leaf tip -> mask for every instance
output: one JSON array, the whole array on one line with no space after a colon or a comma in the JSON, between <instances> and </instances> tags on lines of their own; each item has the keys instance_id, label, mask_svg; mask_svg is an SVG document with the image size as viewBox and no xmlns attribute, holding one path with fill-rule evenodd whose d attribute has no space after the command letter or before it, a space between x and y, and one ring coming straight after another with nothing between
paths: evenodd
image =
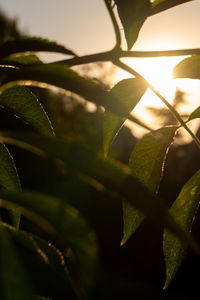
<instances>
[{"instance_id":1,"label":"leaf tip","mask_svg":"<svg viewBox=\"0 0 200 300\"><path fill-rule=\"evenodd\" d=\"M124 246L127 241L129 238L129 236L125 235L124 235L120 243L120 246Z\"/></svg>"},{"instance_id":2,"label":"leaf tip","mask_svg":"<svg viewBox=\"0 0 200 300\"><path fill-rule=\"evenodd\" d=\"M125 242L123 240L120 242L120 246L124 246Z\"/></svg>"},{"instance_id":3,"label":"leaf tip","mask_svg":"<svg viewBox=\"0 0 200 300\"><path fill-rule=\"evenodd\" d=\"M166 281L162 289L162 290L166 290L168 288L169 284L169 282L167 282L167 279Z\"/></svg>"}]
</instances>

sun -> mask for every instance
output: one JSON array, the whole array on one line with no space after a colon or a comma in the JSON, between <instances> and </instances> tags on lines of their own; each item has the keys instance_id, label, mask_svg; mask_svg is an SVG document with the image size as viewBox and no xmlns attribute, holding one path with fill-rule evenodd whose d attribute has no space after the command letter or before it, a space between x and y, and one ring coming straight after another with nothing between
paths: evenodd
<instances>
[{"instance_id":1,"label":"sun","mask_svg":"<svg viewBox=\"0 0 200 300\"><path fill-rule=\"evenodd\" d=\"M172 78L172 73L174 66L184 58L182 57L161 57L157 58L133 58L123 59L124 64L125 63L135 70L140 74L160 92L160 94L166 98L168 102L172 103L176 90L177 86L177 82ZM150 115L145 108L149 106L152 107L165 107L162 101L148 88L147 91L139 102L134 109L133 113L140 117L140 119L142 115L142 120L147 123L152 124L155 129L156 126L156 120L152 120ZM123 79L133 77L130 74L122 70L118 70L116 77L116 81L119 81ZM138 126L136 135L140 136L143 132ZM127 121L126 125L132 129L133 124L129 124ZM134 134L136 133L134 128Z\"/></svg>"},{"instance_id":2,"label":"sun","mask_svg":"<svg viewBox=\"0 0 200 300\"><path fill-rule=\"evenodd\" d=\"M176 83L172 80L172 73L173 69L177 63L181 61L184 58L176 57L161 57L157 58L143 58L125 59L122 61L128 65L139 73L165 97L166 97L169 102L173 100L174 95L176 87ZM160 99L153 94L149 89L142 100L143 104L154 106L158 107L163 105ZM126 72L122 70L118 70L116 77L117 81L128 78L132 76Z\"/></svg>"}]
</instances>

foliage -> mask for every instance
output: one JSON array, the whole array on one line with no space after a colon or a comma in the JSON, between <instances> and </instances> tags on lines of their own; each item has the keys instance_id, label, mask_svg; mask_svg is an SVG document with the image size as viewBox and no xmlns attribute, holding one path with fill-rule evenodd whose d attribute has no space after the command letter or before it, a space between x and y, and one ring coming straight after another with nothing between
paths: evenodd
<instances>
[{"instance_id":1,"label":"foliage","mask_svg":"<svg viewBox=\"0 0 200 300\"><path fill-rule=\"evenodd\" d=\"M180 266L189 247L199 255L200 251L199 244L190 232L198 208L200 192L200 176L198 171L184 184L170 209L159 192L159 186L163 175L165 159L177 132L181 127L185 128L200 148L200 140L188 127L187 122L200 117L199 107L184 121L176 110L176 106L171 105L138 73L120 61L121 57L133 55L135 51L121 51L121 35L113 9L113 3L117 6L119 17L122 23L129 50L134 44L145 20L152 15L188 1L137 1L104 0L112 21L116 35L116 45L111 51L79 57L72 51L57 43L34 37L20 37L6 41L0 45L1 70L0 83L0 104L4 111L16 116L25 122L23 129L17 128L3 127L0 132L0 191L1 195L0 252L1 280L0 299L6 299L65 299L87 299L97 297L110 298L97 283L102 281L101 259L101 240L111 240L113 236L100 235L93 224L99 223L97 227L104 227L105 215L110 223L114 222L113 207L118 207L120 217L123 204L123 235L121 246L126 243L144 220L153 224L155 231L164 231L163 246L166 269L166 280L163 288L167 288ZM89 143L87 134L77 135L70 134L57 135L45 110L40 103L35 94L43 94L33 87L49 89L49 85L57 87L57 97L62 90L74 93L99 107L100 123L102 138L99 134L98 148L95 144L93 134ZM146 134L132 149L127 166L112 157L112 146L119 137L126 118L148 129L144 121L135 119L130 113L142 97L149 86L168 107L169 111L178 122L173 126L165 126ZM134 78L120 81L110 91L98 82L83 76L70 68L74 66L98 61L108 61L132 74ZM174 70L174 77L200 79L199 69L200 60L194 49L194 55L180 62ZM62 53L72 57L58 63L44 63L33 53L42 51ZM36 262L40 271L34 279L34 273L28 272L32 261ZM45 284L43 276L52 283L48 288L40 287L38 280ZM176 50L174 55L183 55L188 51ZM116 223L121 224L121 220L118 215ZM47 101L51 98L46 91ZM52 289L57 283L59 288Z\"/></svg>"}]
</instances>

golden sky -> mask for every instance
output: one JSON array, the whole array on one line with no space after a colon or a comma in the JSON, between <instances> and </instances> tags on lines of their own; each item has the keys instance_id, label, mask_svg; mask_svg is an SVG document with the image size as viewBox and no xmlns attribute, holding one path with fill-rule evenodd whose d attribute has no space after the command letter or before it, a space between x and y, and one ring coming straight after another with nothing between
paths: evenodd
<instances>
[{"instance_id":1,"label":"golden sky","mask_svg":"<svg viewBox=\"0 0 200 300\"><path fill-rule=\"evenodd\" d=\"M29 34L35 36L41 36L58 42L75 51L77 54L82 55L109 50L114 46L115 38L113 28L103 0L33 0L0 0L0 8L10 16L17 18L19 27L24 30ZM196 0L171 9L151 17L147 19L141 30L137 41L132 50L154 50L188 48L200 48L199 30L200 26L200 0ZM148 79L170 101L172 101L176 87L179 86L186 94L188 98L189 106L186 105L185 110L190 111L196 107L200 94L200 86L198 82L184 81L175 81L170 79L172 69L181 58L159 58L155 59L133 59L125 62L128 63ZM148 92L136 108L136 112L140 113L145 105L156 106L162 105L160 101L148 91ZM116 77L116 81L128 76L125 72L119 72Z\"/></svg>"},{"instance_id":2,"label":"golden sky","mask_svg":"<svg viewBox=\"0 0 200 300\"><path fill-rule=\"evenodd\" d=\"M80 54L84 54L93 52L102 51L109 49L114 45L114 32L108 15L103 0L33 0L0 0L0 7L11 16L17 17L20 28L24 29L32 35L38 35L56 40L75 50ZM200 21L199 15L200 11L200 0L195 0L180 6L173 8L149 18L145 23L141 31L138 41L133 48L138 49L148 49L155 50L163 48L175 48L179 47L183 48L188 47L200 47L199 35Z\"/></svg>"}]
</instances>

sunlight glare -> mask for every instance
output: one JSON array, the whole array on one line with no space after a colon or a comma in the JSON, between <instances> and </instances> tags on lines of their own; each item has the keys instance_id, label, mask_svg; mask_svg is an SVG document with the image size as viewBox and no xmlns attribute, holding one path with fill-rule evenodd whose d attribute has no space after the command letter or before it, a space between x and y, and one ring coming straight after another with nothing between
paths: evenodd
<instances>
[{"instance_id":1,"label":"sunlight glare","mask_svg":"<svg viewBox=\"0 0 200 300\"><path fill-rule=\"evenodd\" d=\"M172 73L174 66L186 57L160 57L156 58L131 58L123 59L124 64L125 63L135 70L140 74L150 83L154 86L157 91L159 91L162 96L170 103L172 103L174 98L177 87L185 94L186 102L184 105L180 106L179 113L188 115L192 111L199 105L198 101L200 94L200 88L199 81L195 81L190 79L172 79ZM134 109L133 113L153 129L159 128L161 126L159 123L158 118L154 117L149 112L146 108L151 107L157 108L166 107L158 97L148 88L147 91L139 102ZM137 137L141 137L147 131L127 120L124 124L132 130L133 134ZM123 79L132 77L132 75L122 70L118 70L116 77L117 82ZM191 137L183 132L182 141L189 142L191 141ZM196 131L199 125L199 121L198 124L197 125L194 120L193 124L189 124L193 127L194 132Z\"/></svg>"},{"instance_id":2,"label":"sunlight glare","mask_svg":"<svg viewBox=\"0 0 200 300\"><path fill-rule=\"evenodd\" d=\"M172 73L174 66L184 58L182 57L160 57L156 58L131 58L123 59L124 64L125 63L135 70L140 74L150 83L166 98L168 102L172 103L175 94L177 83L172 78ZM158 123L156 119L151 116L149 112L144 108L149 107L165 107L162 101L148 88L145 94L136 106L133 111L137 116L148 124L151 124L151 127L155 129L158 127ZM139 137L145 133L140 127L135 128L132 123L126 120L126 125L132 130L133 130L135 135ZM118 70L116 78L117 82L123 79L133 77L130 74L122 70Z\"/></svg>"},{"instance_id":3,"label":"sunlight glare","mask_svg":"<svg viewBox=\"0 0 200 300\"><path fill-rule=\"evenodd\" d=\"M122 61L135 70L140 74L160 92L170 102L172 101L175 93L176 85L172 79L172 71L174 67L177 63L184 58L178 57L159 57L157 58L143 58L125 59ZM158 97L152 92L148 89L142 100L143 104L144 105L160 107L164 105ZM123 70L119 70L117 74L117 81L123 79L133 77Z\"/></svg>"}]
</instances>

